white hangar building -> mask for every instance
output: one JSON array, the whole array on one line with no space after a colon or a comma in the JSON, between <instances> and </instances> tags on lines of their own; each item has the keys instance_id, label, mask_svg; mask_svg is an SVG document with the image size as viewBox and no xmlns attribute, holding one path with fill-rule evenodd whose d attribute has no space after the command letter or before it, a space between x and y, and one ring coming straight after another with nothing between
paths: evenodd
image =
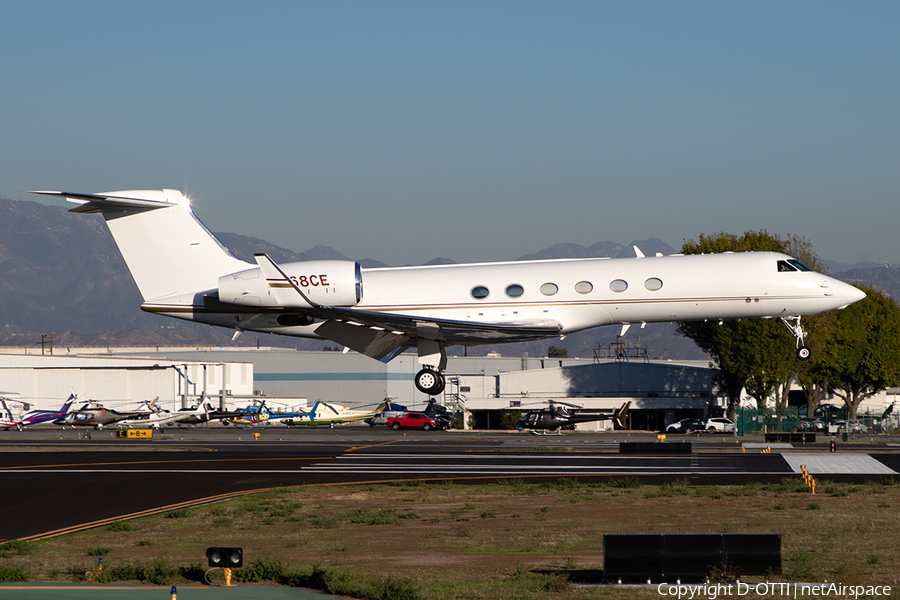
<instances>
[{"instance_id":1,"label":"white hangar building","mask_svg":"<svg viewBox=\"0 0 900 600\"><path fill-rule=\"evenodd\" d=\"M200 361L171 361L161 357L141 358L110 355L37 355L20 354L0 354L0 394L25 403L36 409L57 409L71 393L77 394L80 401L95 400L112 409L134 409L136 404L159 396L157 405L169 411L196 405L202 396L209 396L215 406L220 402L223 388L238 396L251 396L253 391L253 363L207 363Z\"/></svg>"},{"instance_id":2,"label":"white hangar building","mask_svg":"<svg viewBox=\"0 0 900 600\"><path fill-rule=\"evenodd\" d=\"M8 396L34 404L36 408L57 408L72 391L112 408L132 408L135 404L159 396L159 405L170 410L196 405L201 396L209 396L215 405L231 409L248 405L255 398L264 398L275 412L281 407L304 410L317 399L337 403L353 408L372 407L388 397L413 409L423 408L429 397L416 390L413 381L419 366L415 354L404 354L385 364L353 352L298 351L274 348L249 349L209 348L112 348L105 350L73 348L68 356L0 354L0 390ZM705 362L534 358L526 356L449 357L446 373L448 386L438 403L471 411L479 428L496 428L501 410L522 411L542 406L550 399L561 400L591 409L613 409L631 401L631 428L655 430L684 417L705 417L718 402L713 394L712 371Z\"/></svg>"},{"instance_id":3,"label":"white hangar building","mask_svg":"<svg viewBox=\"0 0 900 600\"><path fill-rule=\"evenodd\" d=\"M448 357L447 387L439 402L452 407L458 403L474 414L479 427L494 427L498 411L534 408L551 398L575 403L586 408L613 409L631 401L632 427L638 429L661 429L666 424L688 417L705 417L720 402L714 397L713 372L705 361L672 361L536 358L527 356ZM150 353L177 363L196 361L211 364L252 362L254 376L253 393L271 398L297 397L334 402L353 408L372 407L388 396L412 409L424 407L429 397L416 389L413 382L419 367L415 353L403 354L385 364L354 352L298 351L278 348L244 349L219 348L202 350L164 349Z\"/></svg>"}]
</instances>

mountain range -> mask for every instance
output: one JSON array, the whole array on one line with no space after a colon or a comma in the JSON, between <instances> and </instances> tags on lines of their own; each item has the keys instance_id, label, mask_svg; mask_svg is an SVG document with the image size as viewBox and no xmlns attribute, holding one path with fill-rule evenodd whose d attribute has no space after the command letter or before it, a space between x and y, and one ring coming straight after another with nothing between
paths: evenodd
<instances>
[{"instance_id":1,"label":"mountain range","mask_svg":"<svg viewBox=\"0 0 900 600\"><path fill-rule=\"evenodd\" d=\"M40 345L41 335L53 332L56 346L156 345L279 346L310 350L322 349L328 342L269 335L245 335L232 343L229 330L152 316L140 310L141 297L101 216L69 213L65 207L49 206L37 202L0 199L0 345L36 347ZM481 346L468 349L469 355L480 355L493 350L508 355L544 356L550 344L569 350L569 355L590 358L596 350L602 352L615 343L619 327L605 327L569 336L565 339L500 346ZM646 255L676 253L675 249L654 237L624 245L603 240L588 247L564 242L519 258L519 260L635 256L635 245ZM261 239L223 232L214 234L235 256L252 263L254 253L265 252L277 262L332 259L351 260L336 249L321 245L302 252L279 247ZM628 336L628 344L646 347L651 357L705 358L691 341L676 335L672 324L649 324L637 335ZM850 265L836 277L854 283L864 283L900 299L900 269L870 265ZM372 258L358 261L366 268L388 266ZM436 258L425 264L453 264L453 259ZM451 352L462 354L461 348L451 348Z\"/></svg>"}]
</instances>

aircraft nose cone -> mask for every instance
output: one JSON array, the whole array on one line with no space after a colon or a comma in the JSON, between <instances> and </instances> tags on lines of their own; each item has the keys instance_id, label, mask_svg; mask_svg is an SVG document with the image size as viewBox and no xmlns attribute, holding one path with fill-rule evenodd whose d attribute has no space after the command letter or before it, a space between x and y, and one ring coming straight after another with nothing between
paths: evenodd
<instances>
[{"instance_id":1,"label":"aircraft nose cone","mask_svg":"<svg viewBox=\"0 0 900 600\"><path fill-rule=\"evenodd\" d=\"M838 308L844 308L849 305L864 299L866 295L862 290L844 282L840 282L840 286L839 298L846 302Z\"/></svg>"}]
</instances>

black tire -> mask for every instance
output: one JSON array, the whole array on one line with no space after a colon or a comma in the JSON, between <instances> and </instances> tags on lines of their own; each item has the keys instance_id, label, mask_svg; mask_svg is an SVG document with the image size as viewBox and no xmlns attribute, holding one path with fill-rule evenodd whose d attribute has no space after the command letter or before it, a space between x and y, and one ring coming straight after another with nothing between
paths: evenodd
<instances>
[{"instance_id":1,"label":"black tire","mask_svg":"<svg viewBox=\"0 0 900 600\"><path fill-rule=\"evenodd\" d=\"M391 426L395 431L401 429L401 425L397 422L394 422Z\"/></svg>"},{"instance_id":2,"label":"black tire","mask_svg":"<svg viewBox=\"0 0 900 600\"><path fill-rule=\"evenodd\" d=\"M418 390L428 395L437 395L444 391L445 385L444 377L438 372L430 368L426 368L419 371L415 377L415 385Z\"/></svg>"},{"instance_id":3,"label":"black tire","mask_svg":"<svg viewBox=\"0 0 900 600\"><path fill-rule=\"evenodd\" d=\"M423 426L423 430L426 431L430 431L432 428L431 424L427 423L426 422Z\"/></svg>"},{"instance_id":4,"label":"black tire","mask_svg":"<svg viewBox=\"0 0 900 600\"><path fill-rule=\"evenodd\" d=\"M809 348L805 346L801 346L797 352L797 356L799 360L804 361L808 360L811 356L811 352Z\"/></svg>"}]
</instances>

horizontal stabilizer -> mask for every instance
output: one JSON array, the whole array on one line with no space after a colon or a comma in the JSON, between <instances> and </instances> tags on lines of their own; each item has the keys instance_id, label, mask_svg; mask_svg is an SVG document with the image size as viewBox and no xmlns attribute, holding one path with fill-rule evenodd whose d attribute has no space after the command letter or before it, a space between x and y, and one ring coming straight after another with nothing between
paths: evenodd
<instances>
[{"instance_id":1,"label":"horizontal stabilizer","mask_svg":"<svg viewBox=\"0 0 900 600\"><path fill-rule=\"evenodd\" d=\"M33 191L29 193L60 197L81 206L70 210L70 212L82 213L97 213L129 209L134 210L153 210L187 202L182 193L175 190L131 190L94 194L73 193L58 191Z\"/></svg>"},{"instance_id":2,"label":"horizontal stabilizer","mask_svg":"<svg viewBox=\"0 0 900 600\"><path fill-rule=\"evenodd\" d=\"M79 205L74 211L82 213L101 213L136 283L145 302L178 295L190 298L197 294L216 289L220 276L245 270L251 266L230 254L211 233L192 213L189 200L179 190L163 189L159 190L131 190L95 193L82 193L39 191L34 193L64 198Z\"/></svg>"}]
</instances>

